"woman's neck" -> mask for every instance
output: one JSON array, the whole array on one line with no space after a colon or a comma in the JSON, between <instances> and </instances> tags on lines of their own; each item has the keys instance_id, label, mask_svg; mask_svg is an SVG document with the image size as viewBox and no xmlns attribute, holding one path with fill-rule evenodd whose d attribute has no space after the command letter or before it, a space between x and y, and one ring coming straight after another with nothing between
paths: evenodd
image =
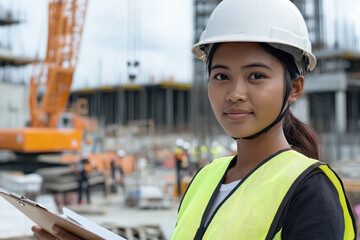
<instances>
[{"instance_id":1,"label":"woman's neck","mask_svg":"<svg viewBox=\"0 0 360 240\"><path fill-rule=\"evenodd\" d=\"M288 143L281 128L274 126L271 130L267 132L262 134L258 137L254 139L250 140L246 140L242 139L237 140L237 145L238 151L236 164L233 168L229 169L225 178L224 183L228 183L243 178L257 166L268 157L283 149L290 148Z\"/></svg>"}]
</instances>

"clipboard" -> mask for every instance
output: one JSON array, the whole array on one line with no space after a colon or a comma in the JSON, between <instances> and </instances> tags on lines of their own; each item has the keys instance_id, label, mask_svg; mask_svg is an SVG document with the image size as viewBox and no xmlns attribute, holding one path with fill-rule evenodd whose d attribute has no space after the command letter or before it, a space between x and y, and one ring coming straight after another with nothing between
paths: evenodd
<instances>
[{"instance_id":1,"label":"clipboard","mask_svg":"<svg viewBox=\"0 0 360 240\"><path fill-rule=\"evenodd\" d=\"M42 228L52 234L52 229L53 225L57 225L62 228L84 239L90 240L125 239L117 235L98 225L94 226L92 222L91 223L85 222L85 218L79 215L75 217L68 216L66 215L62 215L48 211L46 208L38 203L27 198L13 193L7 193L0 190L0 195L12 205L19 210L31 220ZM90 225L98 230L104 234L99 234L92 231L88 228Z\"/></svg>"}]
</instances>

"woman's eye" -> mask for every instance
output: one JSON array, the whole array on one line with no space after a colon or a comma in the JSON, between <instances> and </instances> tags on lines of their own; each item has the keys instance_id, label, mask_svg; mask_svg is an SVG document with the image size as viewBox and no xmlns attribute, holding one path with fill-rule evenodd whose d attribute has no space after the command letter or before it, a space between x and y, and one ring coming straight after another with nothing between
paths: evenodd
<instances>
[{"instance_id":1,"label":"woman's eye","mask_svg":"<svg viewBox=\"0 0 360 240\"><path fill-rule=\"evenodd\" d=\"M213 77L217 80L229 80L228 76L224 74L217 74Z\"/></svg>"},{"instance_id":2,"label":"woman's eye","mask_svg":"<svg viewBox=\"0 0 360 240\"><path fill-rule=\"evenodd\" d=\"M249 79L261 79L265 77L263 74L259 73L254 73L250 75Z\"/></svg>"}]
</instances>

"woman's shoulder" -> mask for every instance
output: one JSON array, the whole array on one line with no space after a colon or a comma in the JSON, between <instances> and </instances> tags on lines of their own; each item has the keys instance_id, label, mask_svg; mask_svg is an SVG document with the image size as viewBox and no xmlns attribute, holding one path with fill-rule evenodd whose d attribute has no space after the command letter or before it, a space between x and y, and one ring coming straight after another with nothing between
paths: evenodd
<instances>
[{"instance_id":1,"label":"woman's shoulder","mask_svg":"<svg viewBox=\"0 0 360 240\"><path fill-rule=\"evenodd\" d=\"M305 177L295 192L290 204L296 204L297 202L302 203L306 203L309 201L313 202L320 201L324 201L335 200L340 204L337 190L332 182L326 174L319 168L315 168ZM305 202L300 201L307 196L312 196Z\"/></svg>"},{"instance_id":2,"label":"woman's shoulder","mask_svg":"<svg viewBox=\"0 0 360 240\"><path fill-rule=\"evenodd\" d=\"M303 239L310 236L313 239L341 239L339 237L343 237L345 225L343 215L343 209L340 202L338 192L333 184L326 174L325 175L318 167L308 174L299 186L285 209L284 214L282 218L283 236L286 236L285 239Z\"/></svg>"}]
</instances>

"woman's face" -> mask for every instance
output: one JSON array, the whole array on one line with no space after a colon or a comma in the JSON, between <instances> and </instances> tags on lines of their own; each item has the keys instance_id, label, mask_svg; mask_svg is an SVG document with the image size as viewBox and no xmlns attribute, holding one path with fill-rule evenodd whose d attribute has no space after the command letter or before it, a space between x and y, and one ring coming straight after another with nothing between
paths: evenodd
<instances>
[{"instance_id":1,"label":"woman's face","mask_svg":"<svg viewBox=\"0 0 360 240\"><path fill-rule=\"evenodd\" d=\"M217 119L226 132L231 136L237 138L243 138L254 134L260 131L272 123L280 113L283 101L285 88L284 85L284 67L280 61L262 48L258 43L238 43L224 43L220 45L213 56L208 87L208 95L214 112Z\"/></svg>"}]
</instances>

